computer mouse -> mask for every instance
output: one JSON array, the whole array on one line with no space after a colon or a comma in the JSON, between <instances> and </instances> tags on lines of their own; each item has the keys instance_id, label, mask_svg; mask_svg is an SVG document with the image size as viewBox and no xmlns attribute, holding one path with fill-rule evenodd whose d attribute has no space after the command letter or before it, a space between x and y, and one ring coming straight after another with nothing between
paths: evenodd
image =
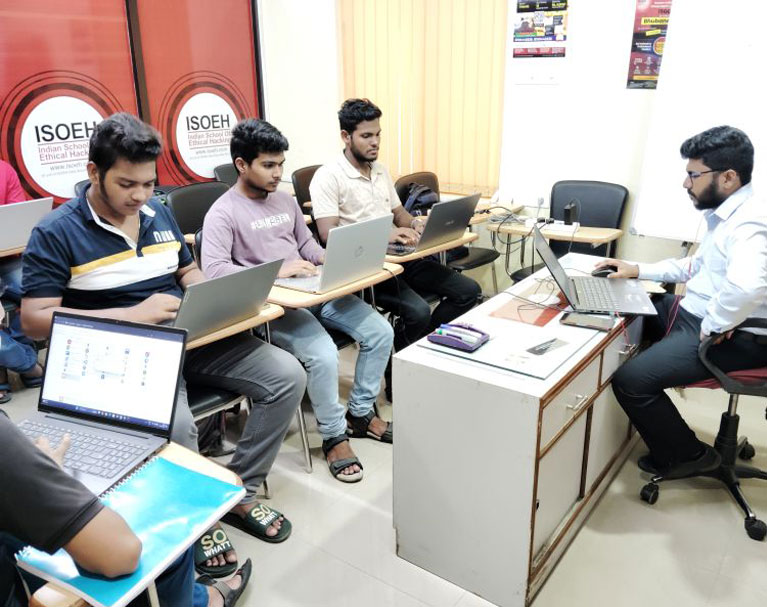
<instances>
[{"instance_id":1,"label":"computer mouse","mask_svg":"<svg viewBox=\"0 0 767 607\"><path fill-rule=\"evenodd\" d=\"M610 274L618 271L617 266L611 265L606 266L602 267L596 269L591 272L591 275L595 277L606 278Z\"/></svg>"}]
</instances>

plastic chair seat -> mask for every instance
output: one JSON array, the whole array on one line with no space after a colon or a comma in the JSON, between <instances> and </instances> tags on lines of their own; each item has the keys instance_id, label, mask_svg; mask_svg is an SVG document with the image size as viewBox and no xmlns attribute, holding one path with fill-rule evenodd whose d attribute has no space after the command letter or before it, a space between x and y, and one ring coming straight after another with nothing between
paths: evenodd
<instances>
[{"instance_id":1,"label":"plastic chair seat","mask_svg":"<svg viewBox=\"0 0 767 607\"><path fill-rule=\"evenodd\" d=\"M468 247L468 254L460 258L447 263L448 267L457 271L461 272L474 269L493 262L501 255L497 250L481 247Z\"/></svg>"},{"instance_id":2,"label":"plastic chair seat","mask_svg":"<svg viewBox=\"0 0 767 607\"><path fill-rule=\"evenodd\" d=\"M195 420L200 419L213 414L230 404L233 406L244 398L242 395L219 388L188 384L187 387L187 394L189 407Z\"/></svg>"},{"instance_id":3,"label":"plastic chair seat","mask_svg":"<svg viewBox=\"0 0 767 607\"><path fill-rule=\"evenodd\" d=\"M756 368L758 369L743 370L735 371L727 374L730 378L747 384L751 384L755 385L762 384L767 380L767 368ZM687 385L686 387L691 388L718 389L722 387L718 380L714 378L710 378L702 381Z\"/></svg>"}]
</instances>

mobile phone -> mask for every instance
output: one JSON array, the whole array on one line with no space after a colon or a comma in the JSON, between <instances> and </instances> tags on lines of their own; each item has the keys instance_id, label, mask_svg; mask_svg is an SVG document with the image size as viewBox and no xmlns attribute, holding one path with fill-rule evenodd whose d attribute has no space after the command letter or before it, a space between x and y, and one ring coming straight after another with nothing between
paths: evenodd
<instances>
[{"instance_id":1,"label":"mobile phone","mask_svg":"<svg viewBox=\"0 0 767 607\"><path fill-rule=\"evenodd\" d=\"M571 312L567 312L560 318L560 323L580 327L594 329L602 331L609 331L615 325L615 319L611 316L598 316Z\"/></svg>"}]
</instances>

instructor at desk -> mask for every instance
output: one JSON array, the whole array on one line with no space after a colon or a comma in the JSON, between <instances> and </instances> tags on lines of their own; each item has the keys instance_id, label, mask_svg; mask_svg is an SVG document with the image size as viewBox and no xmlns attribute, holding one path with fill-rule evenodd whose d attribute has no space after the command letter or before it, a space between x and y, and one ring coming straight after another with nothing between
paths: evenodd
<instances>
[{"instance_id":1,"label":"instructor at desk","mask_svg":"<svg viewBox=\"0 0 767 607\"><path fill-rule=\"evenodd\" d=\"M698 358L698 344L709 335L722 334L709 354L725 372L767 366L766 338L745 330L732 331L748 317L767 317L767 205L755 195L750 181L753 167L753 146L746 134L735 128L720 125L688 139L681 146L681 156L688 160L683 184L696 209L703 211L707 231L696 253L684 259L671 259L652 264L634 265L612 259L601 262L599 266L614 265L618 269L608 277L650 279L687 284L686 296L682 297L668 294L655 301L658 316L645 319L645 334L654 344L623 365L611 381L618 401L651 450L639 459L639 467L647 472L679 475L710 470L718 466L721 457L712 447L699 441L663 389L708 379L711 375Z\"/></svg>"}]
</instances>

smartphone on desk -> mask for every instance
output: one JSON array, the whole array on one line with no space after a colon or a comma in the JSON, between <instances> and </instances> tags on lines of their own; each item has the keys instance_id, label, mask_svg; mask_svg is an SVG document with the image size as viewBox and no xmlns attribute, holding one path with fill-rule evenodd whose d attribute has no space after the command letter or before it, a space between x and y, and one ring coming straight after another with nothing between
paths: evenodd
<instances>
[{"instance_id":1,"label":"smartphone on desk","mask_svg":"<svg viewBox=\"0 0 767 607\"><path fill-rule=\"evenodd\" d=\"M559 321L562 324L605 331L609 331L615 325L615 318L611 316L599 316L570 312L565 312Z\"/></svg>"}]
</instances>

